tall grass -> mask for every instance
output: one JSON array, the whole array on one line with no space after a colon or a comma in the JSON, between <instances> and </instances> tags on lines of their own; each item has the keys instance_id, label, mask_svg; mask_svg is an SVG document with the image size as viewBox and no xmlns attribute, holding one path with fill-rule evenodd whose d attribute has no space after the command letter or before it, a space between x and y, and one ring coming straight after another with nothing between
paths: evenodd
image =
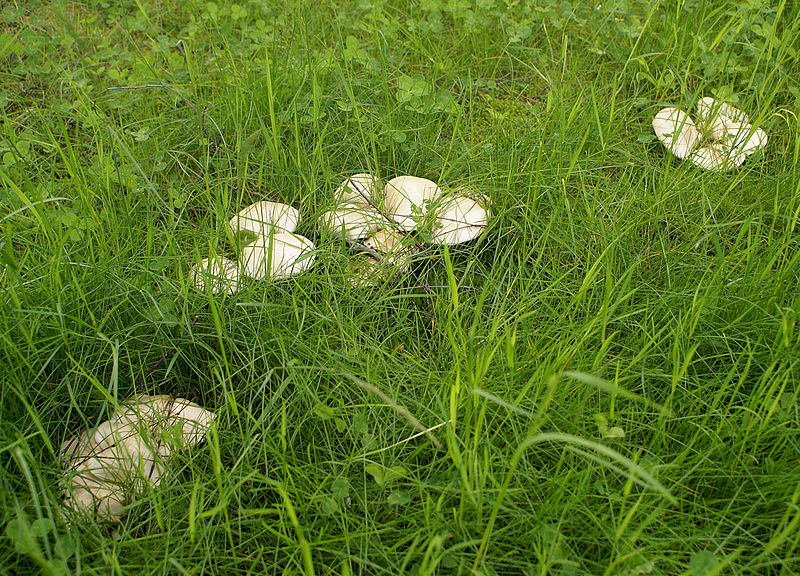
<instances>
[{"instance_id":1,"label":"tall grass","mask_svg":"<svg viewBox=\"0 0 800 576\"><path fill-rule=\"evenodd\" d=\"M800 426L798 411L798 216L800 212L798 10L789 3L666 2L547 3L456 2L282 3L110 2L105 8L38 1L3 7L0 40L0 219L0 375L0 573L351 574L791 574L797 571ZM428 250L407 281L366 288L349 284L346 247L318 232L314 219L332 204L332 190L348 175L363 170L388 178L407 173L482 191L492 199L492 222L482 238L466 246ZM143 392L182 395L219 414L204 445L173 458L165 481L136 498L119 526L62 520L58 446L69 436L106 418L129 395ZM236 254L224 223L236 210L261 198L291 203L302 211L300 232L316 240L318 261L311 271L286 282L252 284L232 298L194 292L187 269L207 253ZM675 160L651 136L650 120L661 105L687 106L711 93L738 105L769 133L769 146L736 171L716 175Z\"/></svg>"}]
</instances>

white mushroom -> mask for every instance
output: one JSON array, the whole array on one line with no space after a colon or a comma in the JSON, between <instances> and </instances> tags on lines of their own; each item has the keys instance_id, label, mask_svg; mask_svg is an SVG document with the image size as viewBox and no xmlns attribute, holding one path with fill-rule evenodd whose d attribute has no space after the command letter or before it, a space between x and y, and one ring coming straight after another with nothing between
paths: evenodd
<instances>
[{"instance_id":1,"label":"white mushroom","mask_svg":"<svg viewBox=\"0 0 800 576\"><path fill-rule=\"evenodd\" d=\"M700 140L700 134L690 117L682 110L672 107L666 107L657 113L652 122L653 128L659 140L678 158L683 158L690 154Z\"/></svg>"},{"instance_id":2,"label":"white mushroom","mask_svg":"<svg viewBox=\"0 0 800 576\"><path fill-rule=\"evenodd\" d=\"M377 232L371 237L365 240L363 244L367 247L378 252L386 258L391 261L397 258L401 258L404 254L415 251L414 244L404 235L391 228L387 228Z\"/></svg>"},{"instance_id":3,"label":"white mushroom","mask_svg":"<svg viewBox=\"0 0 800 576\"><path fill-rule=\"evenodd\" d=\"M162 395L153 398L159 398L162 403L167 414L167 424L174 430L176 426L180 424L180 432L179 439L183 447L193 447L202 441L216 415L194 403L182 398L174 398Z\"/></svg>"},{"instance_id":4,"label":"white mushroom","mask_svg":"<svg viewBox=\"0 0 800 576\"><path fill-rule=\"evenodd\" d=\"M163 456L167 457L172 449L186 447L192 447L202 441L209 426L216 415L187 400L166 395L158 395L154 396L140 395L126 403L127 409L116 414L119 421L137 422L148 421L151 429L161 427L166 431L170 431L173 435L159 445L159 453Z\"/></svg>"},{"instance_id":5,"label":"white mushroom","mask_svg":"<svg viewBox=\"0 0 800 576\"><path fill-rule=\"evenodd\" d=\"M370 202L377 204L379 199L380 181L372 175L367 173L359 173L351 176L344 181L334 192L334 197L337 205L344 203L354 204L358 206L370 206Z\"/></svg>"},{"instance_id":6,"label":"white mushroom","mask_svg":"<svg viewBox=\"0 0 800 576\"><path fill-rule=\"evenodd\" d=\"M215 415L184 399L165 396L150 396L143 395L135 398L99 425L65 441L61 446L60 457L67 476L64 507L67 512L91 514L95 519L109 521L120 519L130 498L148 486L157 486L166 469L166 459L173 451L196 444L203 439Z\"/></svg>"},{"instance_id":7,"label":"white mushroom","mask_svg":"<svg viewBox=\"0 0 800 576\"><path fill-rule=\"evenodd\" d=\"M207 285L213 295L224 291L229 295L233 294L239 290L240 286L240 273L238 263L223 257L216 258L206 258L192 268L190 276L195 287L198 291L204 292Z\"/></svg>"},{"instance_id":8,"label":"white mushroom","mask_svg":"<svg viewBox=\"0 0 800 576\"><path fill-rule=\"evenodd\" d=\"M725 120L720 115L713 115L702 121L701 125L702 131L702 135L711 141L717 141L725 139L728 135L728 131Z\"/></svg>"},{"instance_id":9,"label":"white mushroom","mask_svg":"<svg viewBox=\"0 0 800 576\"><path fill-rule=\"evenodd\" d=\"M708 137L713 141L722 142L728 146L727 154L734 159L734 165L741 165L747 156L766 146L767 140L767 133L760 128L753 128L748 117L744 112L733 106L710 97L706 97L699 100L697 106L697 113L704 125Z\"/></svg>"},{"instance_id":10,"label":"white mushroom","mask_svg":"<svg viewBox=\"0 0 800 576\"><path fill-rule=\"evenodd\" d=\"M731 140L730 144L736 154L745 157L766 146L768 138L766 132L760 128L753 128L750 124L733 122L728 125L727 130Z\"/></svg>"},{"instance_id":11,"label":"white mushroom","mask_svg":"<svg viewBox=\"0 0 800 576\"><path fill-rule=\"evenodd\" d=\"M366 286L374 286L391 271L392 267L388 264L366 253L360 253L349 260L347 266L348 280L351 285L363 287Z\"/></svg>"},{"instance_id":12,"label":"white mushroom","mask_svg":"<svg viewBox=\"0 0 800 576\"><path fill-rule=\"evenodd\" d=\"M417 254L418 250L415 244L411 239L392 229L388 228L379 231L371 237L362 242L366 247L378 252L381 256L383 261L389 265L404 269L410 264L415 254Z\"/></svg>"},{"instance_id":13,"label":"white mushroom","mask_svg":"<svg viewBox=\"0 0 800 576\"><path fill-rule=\"evenodd\" d=\"M348 279L351 285L364 287L378 285L394 279L399 279L407 272L412 259L413 252L405 254L405 257L403 261L383 259L379 260L366 253L362 253L355 256L348 264Z\"/></svg>"},{"instance_id":14,"label":"white mushroom","mask_svg":"<svg viewBox=\"0 0 800 576\"><path fill-rule=\"evenodd\" d=\"M663 108L653 120L654 129L660 140L678 157L688 156L691 162L705 169L716 171L725 171L741 165L749 155L766 146L768 134L759 128L753 128L746 114L735 107L710 97L706 97L699 100L696 107L699 121L695 126L686 113L676 108Z\"/></svg>"},{"instance_id":15,"label":"white mushroom","mask_svg":"<svg viewBox=\"0 0 800 576\"><path fill-rule=\"evenodd\" d=\"M275 233L260 237L243 248L241 260L244 274L256 280L266 278L277 280L301 273L310 267L314 260L314 245L310 240L302 236L284 232Z\"/></svg>"},{"instance_id":16,"label":"white mushroom","mask_svg":"<svg viewBox=\"0 0 800 576\"><path fill-rule=\"evenodd\" d=\"M260 201L247 207L242 210L230 220L229 225L231 232L234 236L243 229L264 237L274 231L294 232L300 220L299 211L293 207L282 203L267 201Z\"/></svg>"},{"instance_id":17,"label":"white mushroom","mask_svg":"<svg viewBox=\"0 0 800 576\"><path fill-rule=\"evenodd\" d=\"M717 100L712 97L704 97L699 100L696 106L697 114L701 121L705 123L717 118L724 123L730 122L743 123L749 123L749 118L743 111L729 104Z\"/></svg>"},{"instance_id":18,"label":"white mushroom","mask_svg":"<svg viewBox=\"0 0 800 576\"><path fill-rule=\"evenodd\" d=\"M388 214L399 226L404 231L414 230L421 222L427 212L429 204L436 201L440 193L440 189L434 181L412 176L399 176L389 181L384 188L384 201Z\"/></svg>"},{"instance_id":19,"label":"white mushroom","mask_svg":"<svg viewBox=\"0 0 800 576\"><path fill-rule=\"evenodd\" d=\"M371 208L348 203L333 210L329 210L320 217L320 225L330 233L342 236L348 240L355 240L369 236L378 230L384 221L382 217L378 212Z\"/></svg>"},{"instance_id":20,"label":"white mushroom","mask_svg":"<svg viewBox=\"0 0 800 576\"><path fill-rule=\"evenodd\" d=\"M101 521L109 522L120 519L123 514L127 501L127 492L131 491L123 483L112 483L102 479L89 479L89 473L84 471L80 477L88 479L83 484L70 487L63 503L64 510L69 514L91 514L94 519Z\"/></svg>"},{"instance_id":21,"label":"white mushroom","mask_svg":"<svg viewBox=\"0 0 800 576\"><path fill-rule=\"evenodd\" d=\"M731 155L729 147L719 143L711 143L706 146L702 146L689 156L689 160L696 165L705 169L720 172L729 170L741 163L736 155Z\"/></svg>"},{"instance_id":22,"label":"white mushroom","mask_svg":"<svg viewBox=\"0 0 800 576\"><path fill-rule=\"evenodd\" d=\"M462 191L444 200L436 210L436 218L431 242L435 244L446 244L451 245L466 242L480 235L488 226L490 200L485 196Z\"/></svg>"}]
</instances>

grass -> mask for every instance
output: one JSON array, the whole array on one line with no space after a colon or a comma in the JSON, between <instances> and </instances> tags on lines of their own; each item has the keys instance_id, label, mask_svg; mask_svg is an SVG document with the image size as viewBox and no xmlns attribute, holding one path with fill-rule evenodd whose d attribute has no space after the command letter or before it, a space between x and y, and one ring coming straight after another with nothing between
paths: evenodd
<instances>
[{"instance_id":1,"label":"grass","mask_svg":"<svg viewBox=\"0 0 800 576\"><path fill-rule=\"evenodd\" d=\"M712 2L508 3L496 1L208 3L180 0L90 3L12 0L0 10L0 339L0 573L327 574L792 574L800 570L800 414L797 407L800 174L798 11L790 2ZM476 244L429 252L416 281L358 289L347 282L345 248L316 232L315 218L331 205L333 189L349 174L369 170L384 179L407 173L486 192L494 202L491 226ZM217 424L201 447L173 458L167 480L136 499L121 526L63 522L57 446L71 434L98 422L134 392L179 394L217 412ZM281 200L301 209L301 232L313 238L319 248L314 269L287 282L253 284L233 298L211 297L191 290L188 267L210 252L234 254L223 224L236 210L258 199ZM739 106L769 133L769 146L736 171L717 175L673 159L653 138L649 120L662 105L689 106L710 93ZM442 450L411 424L397 407L405 407L442 446Z\"/></svg>"}]
</instances>

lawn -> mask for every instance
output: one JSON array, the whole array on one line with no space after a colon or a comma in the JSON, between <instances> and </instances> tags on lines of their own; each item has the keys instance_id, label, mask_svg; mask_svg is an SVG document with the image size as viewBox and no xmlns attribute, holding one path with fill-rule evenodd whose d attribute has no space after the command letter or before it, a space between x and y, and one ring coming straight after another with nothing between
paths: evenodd
<instances>
[{"instance_id":1,"label":"lawn","mask_svg":"<svg viewBox=\"0 0 800 576\"><path fill-rule=\"evenodd\" d=\"M800 572L800 53L800 8L792 2L643 1L404 0L207 2L194 0L5 0L0 15L0 574L287 574L788 575ZM407 174L481 192L491 199L491 220L481 237L460 246L427 246L408 275L365 287L352 282L351 249L317 224L344 178L364 171L386 180ZM127 398L139 393L179 395L217 413L204 443L172 456L160 485L134 494L120 523L64 515L59 445L69 437L104 420ZM195 290L190 268L209 253L234 257L242 244L225 226L234 213L259 200L280 201L300 209L299 232L315 242L313 268L288 280L249 282L231 296ZM657 139L651 123L658 109L673 105L690 111L706 95L737 106L769 135L768 145L731 171L709 171L673 156Z\"/></svg>"}]
</instances>

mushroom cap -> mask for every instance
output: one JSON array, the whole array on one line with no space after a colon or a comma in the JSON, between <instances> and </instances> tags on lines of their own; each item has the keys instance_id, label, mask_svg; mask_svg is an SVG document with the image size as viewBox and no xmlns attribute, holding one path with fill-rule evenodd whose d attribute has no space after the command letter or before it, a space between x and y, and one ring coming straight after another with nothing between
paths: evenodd
<instances>
[{"instance_id":1,"label":"mushroom cap","mask_svg":"<svg viewBox=\"0 0 800 576\"><path fill-rule=\"evenodd\" d=\"M455 195L448 198L436 209L436 225L432 237L432 243L453 245L469 241L480 235L488 226L490 199L484 195L461 191Z\"/></svg>"},{"instance_id":2,"label":"mushroom cap","mask_svg":"<svg viewBox=\"0 0 800 576\"><path fill-rule=\"evenodd\" d=\"M157 487L165 469L164 459L149 445L157 441L149 435L141 435L130 423L112 427L107 420L88 436L89 443L79 446L64 465L67 478L64 507L73 512L92 512L96 518L109 521L121 517L129 495L142 490L146 484Z\"/></svg>"},{"instance_id":3,"label":"mushroom cap","mask_svg":"<svg viewBox=\"0 0 800 576\"><path fill-rule=\"evenodd\" d=\"M415 245L408 237L391 228L387 228L377 232L371 237L365 240L363 244L381 254L385 262L391 266L406 267L411 263L413 257L418 251Z\"/></svg>"},{"instance_id":4,"label":"mushroom cap","mask_svg":"<svg viewBox=\"0 0 800 576\"><path fill-rule=\"evenodd\" d=\"M701 121L706 123L715 118L719 119L724 123L728 122L749 123L749 118L743 111L731 105L711 97L704 97L699 100L696 106L697 114Z\"/></svg>"},{"instance_id":5,"label":"mushroom cap","mask_svg":"<svg viewBox=\"0 0 800 576\"><path fill-rule=\"evenodd\" d=\"M337 187L334 193L334 198L337 205L343 203L348 203L363 207L370 206L370 202L377 204L379 199L380 185L379 179L371 174L367 173L358 173L349 177Z\"/></svg>"},{"instance_id":6,"label":"mushroom cap","mask_svg":"<svg viewBox=\"0 0 800 576\"><path fill-rule=\"evenodd\" d=\"M364 245L383 254L390 254L403 249L408 245L403 234L391 228L386 228L377 232L372 236L364 241Z\"/></svg>"},{"instance_id":7,"label":"mushroom cap","mask_svg":"<svg viewBox=\"0 0 800 576\"><path fill-rule=\"evenodd\" d=\"M700 99L697 105L697 113L704 123L712 139L731 138L730 146L734 149L736 154L750 155L757 150L766 146L767 140L767 133L760 128L753 128L748 117L744 112L733 106L710 97ZM719 135L721 131L725 132Z\"/></svg>"},{"instance_id":8,"label":"mushroom cap","mask_svg":"<svg viewBox=\"0 0 800 576\"><path fill-rule=\"evenodd\" d=\"M300 220L299 211L293 207L283 203L267 201L259 201L243 209L229 221L230 232L235 236L240 230L247 230L257 235L264 236L275 230L289 232L294 232Z\"/></svg>"},{"instance_id":9,"label":"mushroom cap","mask_svg":"<svg viewBox=\"0 0 800 576\"><path fill-rule=\"evenodd\" d=\"M179 437L182 447L193 447L202 441L216 416L213 412L207 410L183 398L175 398L168 396L158 396L169 406L168 419L168 424L172 430L179 425L181 433Z\"/></svg>"},{"instance_id":10,"label":"mushroom cap","mask_svg":"<svg viewBox=\"0 0 800 576\"><path fill-rule=\"evenodd\" d=\"M361 287L374 286L380 282L378 281L386 275L382 272L390 272L393 267L381 261L366 253L361 253L348 260L347 269L348 274L347 278L349 283L353 286Z\"/></svg>"},{"instance_id":11,"label":"mushroom cap","mask_svg":"<svg viewBox=\"0 0 800 576\"><path fill-rule=\"evenodd\" d=\"M702 124L705 134L709 140L714 141L722 140L728 137L728 127L725 119L718 115L713 115L703 122Z\"/></svg>"},{"instance_id":12,"label":"mushroom cap","mask_svg":"<svg viewBox=\"0 0 800 576\"><path fill-rule=\"evenodd\" d=\"M765 147L768 139L766 132L760 128L753 128L751 124L732 122L727 127L727 131L731 139L730 145L737 155L748 156L760 149Z\"/></svg>"},{"instance_id":13,"label":"mushroom cap","mask_svg":"<svg viewBox=\"0 0 800 576\"><path fill-rule=\"evenodd\" d=\"M272 235L262 236L245 246L242 251L243 274L257 280L265 278L277 280L289 277L303 272L312 265L315 257L313 253L314 245L310 240L302 236L284 232L276 232Z\"/></svg>"},{"instance_id":14,"label":"mushroom cap","mask_svg":"<svg viewBox=\"0 0 800 576\"><path fill-rule=\"evenodd\" d=\"M157 486L166 469L165 460L173 450L198 443L205 435L215 415L184 399L167 396L151 396L143 395L134 398L95 428L86 430L62 443L60 457L66 476L64 509L76 513L91 513L98 519L110 521L121 518L129 495L142 490L146 485Z\"/></svg>"},{"instance_id":15,"label":"mushroom cap","mask_svg":"<svg viewBox=\"0 0 800 576\"><path fill-rule=\"evenodd\" d=\"M69 490L63 503L64 509L73 515L91 513L95 520L109 522L120 519L123 514L126 503L126 495L124 490L118 490L98 484L90 488L84 487L74 487Z\"/></svg>"},{"instance_id":16,"label":"mushroom cap","mask_svg":"<svg viewBox=\"0 0 800 576\"><path fill-rule=\"evenodd\" d=\"M213 295L221 292L225 292L229 295L236 293L240 287L240 273L238 263L223 257L205 258L191 269L190 276L195 287L199 291L204 292L207 285Z\"/></svg>"},{"instance_id":17,"label":"mushroom cap","mask_svg":"<svg viewBox=\"0 0 800 576\"><path fill-rule=\"evenodd\" d=\"M690 154L700 140L699 131L687 113L677 108L667 107L659 111L655 116L652 122L653 128L659 140L678 158L683 158Z\"/></svg>"},{"instance_id":18,"label":"mushroom cap","mask_svg":"<svg viewBox=\"0 0 800 576\"><path fill-rule=\"evenodd\" d=\"M767 139L766 133L759 128L754 129L750 124L734 122L727 122L726 129L726 138L714 141L697 149L689 158L694 164L706 169L720 172L729 170L742 165L748 155L765 146Z\"/></svg>"},{"instance_id":19,"label":"mushroom cap","mask_svg":"<svg viewBox=\"0 0 800 576\"><path fill-rule=\"evenodd\" d=\"M169 431L171 435L162 437L158 443L160 452L167 457L171 451L185 447L192 447L202 441L216 415L185 399L168 395L140 395L126 402L127 408L118 412L116 417L131 423L149 422L150 430Z\"/></svg>"},{"instance_id":20,"label":"mushroom cap","mask_svg":"<svg viewBox=\"0 0 800 576\"><path fill-rule=\"evenodd\" d=\"M335 209L327 211L320 217L320 225L331 234L342 235L348 240L355 240L367 237L379 230L384 221L379 213L371 208L349 203Z\"/></svg>"},{"instance_id":21,"label":"mushroom cap","mask_svg":"<svg viewBox=\"0 0 800 576\"><path fill-rule=\"evenodd\" d=\"M129 494L142 489L144 481L154 486L158 484L164 468L163 462L151 449L144 445L143 439L130 424L114 426L108 420L82 436L80 442L71 444L70 455L62 454L67 481L64 508L74 513L92 513L97 519L110 521L122 516Z\"/></svg>"},{"instance_id":22,"label":"mushroom cap","mask_svg":"<svg viewBox=\"0 0 800 576\"><path fill-rule=\"evenodd\" d=\"M713 171L721 172L729 170L742 163L745 156L741 155L732 155L729 146L721 143L711 143L699 148L689 156L689 160L696 165L702 168Z\"/></svg>"},{"instance_id":23,"label":"mushroom cap","mask_svg":"<svg viewBox=\"0 0 800 576\"><path fill-rule=\"evenodd\" d=\"M420 216L424 217L428 209L429 204L436 201L442 191L435 182L427 179L411 176L399 176L389 181L384 188L384 201L388 214L404 232L414 230L418 225Z\"/></svg>"}]
</instances>

